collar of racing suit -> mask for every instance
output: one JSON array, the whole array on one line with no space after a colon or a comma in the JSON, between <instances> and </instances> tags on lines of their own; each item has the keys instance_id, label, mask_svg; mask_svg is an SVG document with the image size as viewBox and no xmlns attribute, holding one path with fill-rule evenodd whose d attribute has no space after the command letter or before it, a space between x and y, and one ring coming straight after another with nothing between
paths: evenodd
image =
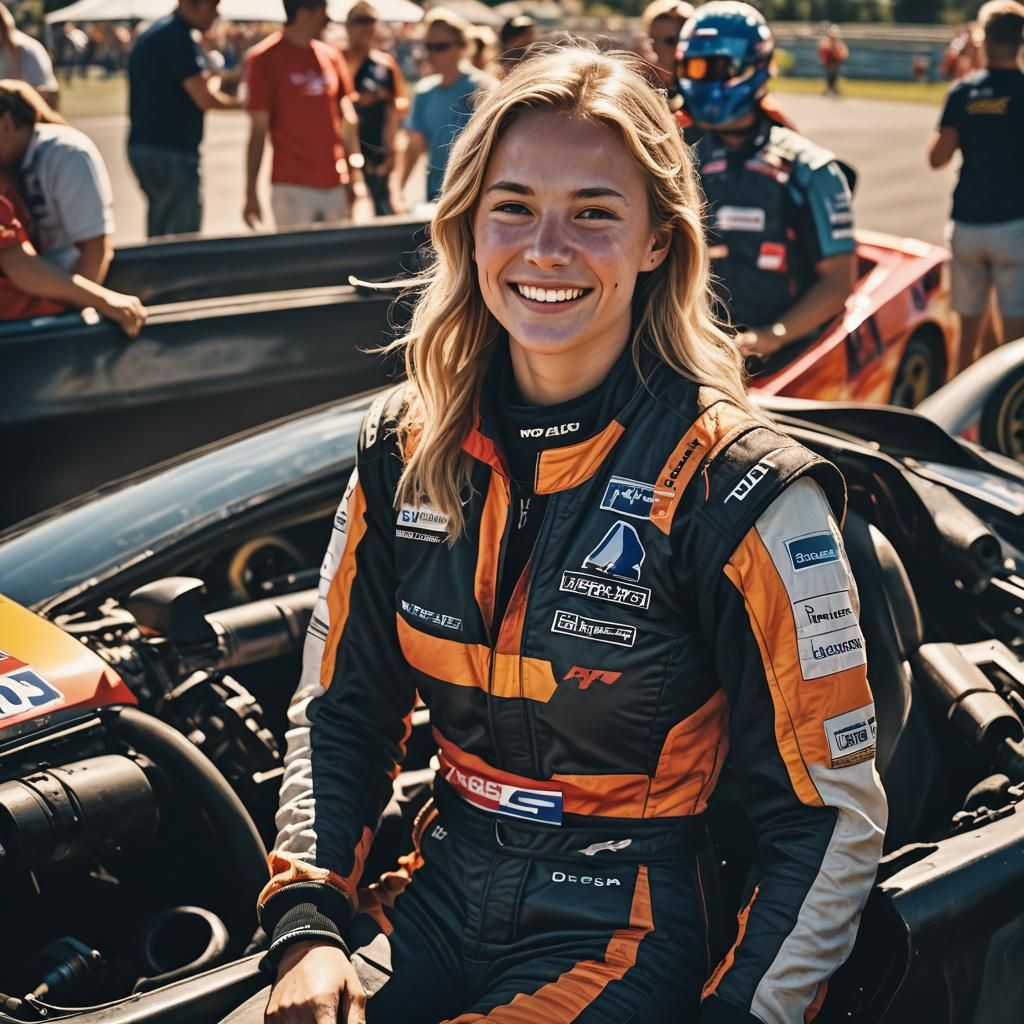
<instances>
[{"instance_id":1,"label":"collar of racing suit","mask_svg":"<svg viewBox=\"0 0 1024 1024\"><path fill-rule=\"evenodd\" d=\"M643 344L639 349L639 375L634 364L633 347L628 345L603 382L594 389L572 401L545 408L521 405L513 380L507 340L502 340L488 371L479 402L476 422L463 441L463 449L479 461L490 466L506 479L522 478L533 460L533 479L528 482L533 493L543 495L566 491L583 483L593 475L624 432L642 399L650 374L658 372L659 361ZM516 451L509 450L509 422L521 420L525 429L541 430L540 444L528 444ZM558 432L567 424L579 423L579 431Z\"/></svg>"}]
</instances>

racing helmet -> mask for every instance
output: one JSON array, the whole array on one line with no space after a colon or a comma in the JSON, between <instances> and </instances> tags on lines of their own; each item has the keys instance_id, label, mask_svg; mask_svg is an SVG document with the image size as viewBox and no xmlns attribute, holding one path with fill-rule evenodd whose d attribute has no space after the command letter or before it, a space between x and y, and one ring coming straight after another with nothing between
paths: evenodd
<instances>
[{"instance_id":1,"label":"racing helmet","mask_svg":"<svg viewBox=\"0 0 1024 1024\"><path fill-rule=\"evenodd\" d=\"M775 40L762 14L749 4L727 0L716 0L698 8L682 30L677 50L676 67L677 84L686 110L695 121L714 126L726 123L749 112L767 89Z\"/></svg>"}]
</instances>

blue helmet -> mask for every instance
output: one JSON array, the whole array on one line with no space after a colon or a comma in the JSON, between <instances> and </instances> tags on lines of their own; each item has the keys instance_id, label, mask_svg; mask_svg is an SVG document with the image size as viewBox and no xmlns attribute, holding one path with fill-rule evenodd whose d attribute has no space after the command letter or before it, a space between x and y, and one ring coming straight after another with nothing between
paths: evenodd
<instances>
[{"instance_id":1,"label":"blue helmet","mask_svg":"<svg viewBox=\"0 0 1024 1024\"><path fill-rule=\"evenodd\" d=\"M748 4L729 0L717 0L699 7L682 30L677 51L676 79L686 110L695 121L714 126L729 122L749 112L767 89L774 43L770 29L761 13Z\"/></svg>"}]
</instances>

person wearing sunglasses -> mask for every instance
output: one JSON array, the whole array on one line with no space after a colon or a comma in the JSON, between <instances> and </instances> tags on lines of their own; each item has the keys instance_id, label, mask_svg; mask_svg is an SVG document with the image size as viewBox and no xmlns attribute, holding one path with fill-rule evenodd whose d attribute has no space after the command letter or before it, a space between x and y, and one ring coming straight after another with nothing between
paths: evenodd
<instances>
[{"instance_id":1,"label":"person wearing sunglasses","mask_svg":"<svg viewBox=\"0 0 1024 1024\"><path fill-rule=\"evenodd\" d=\"M855 282L856 255L850 189L846 171L829 152L781 124L763 108L770 78L774 39L762 15L749 4L720 0L701 6L683 30L678 49L677 75L684 106L704 135L693 148L708 204L710 250L721 314L734 325L742 352L762 360L784 347L814 335L841 312Z\"/></svg>"},{"instance_id":2,"label":"person wearing sunglasses","mask_svg":"<svg viewBox=\"0 0 1024 1024\"><path fill-rule=\"evenodd\" d=\"M356 110L359 121L360 148L365 161L364 175L377 217L394 213L390 190L390 184L395 165L396 143L401 117L408 109L407 89L405 79L394 57L372 46L378 23L377 11L370 3L360 0L350 8L346 17L347 45L342 52L357 89Z\"/></svg>"},{"instance_id":3,"label":"person wearing sunglasses","mask_svg":"<svg viewBox=\"0 0 1024 1024\"><path fill-rule=\"evenodd\" d=\"M649 59L653 57L652 63L671 100L676 95L675 60L679 37L684 26L694 13L693 5L679 0L654 0L644 10L642 20L651 52Z\"/></svg>"},{"instance_id":4,"label":"person wearing sunglasses","mask_svg":"<svg viewBox=\"0 0 1024 1024\"><path fill-rule=\"evenodd\" d=\"M475 68L466 58L470 27L455 14L443 8L434 8L425 19L424 49L435 73L422 79L414 91L410 113L405 126L407 137L399 178L403 190L422 155L427 153L428 163L426 200L433 203L439 195L451 146L468 121L472 108L474 94L488 90L496 83L493 77Z\"/></svg>"}]
</instances>

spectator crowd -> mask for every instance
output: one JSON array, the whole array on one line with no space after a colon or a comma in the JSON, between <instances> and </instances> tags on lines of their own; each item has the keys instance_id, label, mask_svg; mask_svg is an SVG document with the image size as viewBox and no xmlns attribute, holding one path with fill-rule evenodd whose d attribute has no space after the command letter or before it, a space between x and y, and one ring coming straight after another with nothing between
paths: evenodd
<instances>
[{"instance_id":1,"label":"spectator crowd","mask_svg":"<svg viewBox=\"0 0 1024 1024\"><path fill-rule=\"evenodd\" d=\"M43 44L19 29L9 10L0 7L0 319L38 315L69 306L94 305L133 334L145 319L139 302L102 286L112 253L113 205L106 169L94 144L57 114L60 78L69 87L92 66L107 75L126 70L129 84L128 159L146 202L149 237L198 232L202 227L201 145L207 110L232 110L249 120L240 200L244 221L252 230L350 222L358 205L378 216L405 212L414 173L425 164L423 202L434 202L441 191L448 154L478 98L526 57L542 32L527 14L510 16L498 31L468 24L455 12L434 5L415 29L386 25L371 0L354 0L340 25L329 21L325 0L283 0L285 24L266 35L258 26L218 22L217 0L179 0L174 12L138 30L125 24L61 25L53 40L57 73ZM848 231L849 246L811 223L777 224L777 241L766 223L730 225L728 213L751 198L730 193L719 173L735 159L777 161L794 126L767 90L772 68L768 26L747 58L704 50L692 26L721 3L695 8L682 0L653 0L643 14L641 49L696 158L707 195L712 253L729 251L715 266L764 296L775 293L780 267L801 266L803 280L783 282L784 302L737 319L736 310L725 308L749 354L767 355L835 313L852 286L850 199L825 194L826 219ZM946 69L954 82L926 157L933 168L945 165L959 152L962 164L951 215L953 302L962 322L964 363L995 337L985 321L992 293L1006 338L1024 333L1024 194L1016 181L1024 154L1024 77L1019 63L1024 6L1014 0L992 0L952 43ZM840 70L850 53L836 25L825 28L817 51L828 92L838 94ZM270 210L263 208L258 183L270 143ZM793 235L802 237L800 253L786 251ZM750 96L730 84L747 80ZM733 114L722 112L726 92Z\"/></svg>"}]
</instances>

